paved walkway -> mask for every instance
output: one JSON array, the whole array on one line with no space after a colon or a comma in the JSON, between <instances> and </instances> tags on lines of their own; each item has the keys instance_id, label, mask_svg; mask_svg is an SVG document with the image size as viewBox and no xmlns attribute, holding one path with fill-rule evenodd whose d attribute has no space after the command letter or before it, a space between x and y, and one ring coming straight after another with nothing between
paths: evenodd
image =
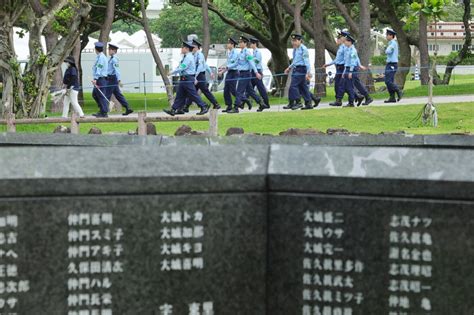
<instances>
[{"instance_id":1,"label":"paved walkway","mask_svg":"<svg viewBox=\"0 0 474 315\"><path fill-rule=\"evenodd\" d=\"M383 100L376 100L368 106L390 106L411 105L424 104L428 102L428 97L414 97L412 98L404 98L401 102L395 103L391 103L385 104ZM445 103L459 103L474 102L474 95L461 95L457 96L435 96L433 100L435 105ZM289 111L282 108L287 105L285 104L281 105L272 105L270 109L267 109L263 112L270 112ZM336 109L340 107L335 107L329 106L329 102L324 102L319 105L317 109L329 108ZM168 116L163 112L152 112L146 114L151 117L162 116ZM258 106L254 106L254 108L250 111L246 109L239 112L241 113L255 113ZM189 114L194 114L198 112L198 110L192 110ZM112 114L111 116L120 116L120 114ZM134 113L129 116L135 116L138 114ZM197 108L195 105L191 108ZM366 107L365 105L360 107Z\"/></svg>"}]
</instances>

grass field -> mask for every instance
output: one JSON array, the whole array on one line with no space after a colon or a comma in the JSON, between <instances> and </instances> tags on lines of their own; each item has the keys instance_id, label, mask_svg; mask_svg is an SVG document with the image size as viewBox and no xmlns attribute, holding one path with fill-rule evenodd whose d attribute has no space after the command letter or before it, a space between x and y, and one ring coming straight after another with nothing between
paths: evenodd
<instances>
[{"instance_id":1,"label":"grass field","mask_svg":"<svg viewBox=\"0 0 474 315\"><path fill-rule=\"evenodd\" d=\"M373 133L403 131L414 134L474 133L474 103L464 103L460 104L441 104L437 105L439 124L437 128L422 125L421 120L416 118L424 105L386 106L373 106L354 108L331 108L308 111L288 111L278 112L248 113L236 115L219 115L218 123L219 127L219 134L224 135L227 129L231 127L242 127L246 133L255 133L276 134L289 128L313 128L318 130L325 131L329 128L344 128L354 132ZM180 125L187 124L196 130L208 130L208 122L164 122L156 124L159 134L172 135ZM130 130L135 130L137 125L132 123L108 124L103 123L95 125L106 133L125 133ZM22 125L17 126L17 132L41 132L50 133L58 124L28 126ZM81 132L86 133L95 124L81 124ZM1 131L7 131L3 125Z\"/></svg>"},{"instance_id":2,"label":"grass field","mask_svg":"<svg viewBox=\"0 0 474 315\"><path fill-rule=\"evenodd\" d=\"M434 86L434 95L459 95L474 94L474 75L453 75L450 86ZM160 111L168 107L166 95L162 93L149 94L147 96L147 111L152 112ZM428 87L420 85L419 81L407 81L405 88L405 97L419 97L428 95ZM143 94L125 94L127 99L135 110L145 110L145 99ZM83 107L85 114L91 114L97 112L97 106L91 95L91 91L85 91L85 100ZM327 87L327 96L322 100L331 101L334 99L334 87ZM378 99L388 98L388 94L385 92L376 92L372 94L373 98ZM270 103L273 104L286 104L287 100L282 98L272 97ZM222 91L214 94L221 105L224 104ZM376 91L385 86L383 82L378 82L376 85ZM48 113L48 116L59 116L59 113Z\"/></svg>"},{"instance_id":3,"label":"grass field","mask_svg":"<svg viewBox=\"0 0 474 315\"><path fill-rule=\"evenodd\" d=\"M421 125L421 119L415 120L424 105L407 105L380 107L372 106L348 109L342 108L334 108L309 111L294 111L253 113L234 115L219 115L219 133L224 134L229 127L242 127L248 133L255 133L276 134L289 128L312 128L324 131L328 128L344 128L354 132L378 133L382 132L405 131L409 133L426 134L455 133L474 132L474 103L462 104L437 104L439 120L439 128L434 128ZM474 75L454 75L450 86L434 86L434 95L461 95L474 94ZM168 106L165 94L147 94L147 112L157 112ZM136 130L136 124L130 123L122 123L106 124L102 123L96 125L105 133L125 133L130 130ZM420 86L419 81L407 81L405 88L405 97L415 97L426 96L428 92L428 86ZM43 125L17 126L17 132L37 132L50 133L58 124ZM136 111L145 109L144 94L125 94L128 100ZM159 133L170 135L183 123L166 122L157 124L157 129ZM83 107L86 114L91 114L97 112L97 107L89 92L86 91L85 100ZM207 130L208 126L207 122L186 123L196 130ZM334 99L334 87L327 87L328 95L324 100L329 101ZM273 97L270 104L286 104L287 100L281 98ZM81 124L81 132L86 133L95 124ZM378 92L373 94L374 98L380 99L388 97L386 92ZM219 102L223 105L223 94L219 92L215 94ZM47 112L47 116L58 116L61 114ZM385 83L376 83L376 89L382 87ZM0 132L6 132L6 126L0 126Z\"/></svg>"}]
</instances>

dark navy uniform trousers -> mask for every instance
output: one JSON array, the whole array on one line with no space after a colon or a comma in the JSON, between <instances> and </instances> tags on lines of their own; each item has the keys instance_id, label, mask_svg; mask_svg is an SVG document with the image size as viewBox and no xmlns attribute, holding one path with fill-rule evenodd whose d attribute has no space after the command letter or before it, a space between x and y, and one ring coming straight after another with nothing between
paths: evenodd
<instances>
[{"instance_id":1,"label":"dark navy uniform trousers","mask_svg":"<svg viewBox=\"0 0 474 315\"><path fill-rule=\"evenodd\" d=\"M93 88L92 95L94 99L98 105L100 112L104 114L108 112L108 107L109 99L107 99L107 93L108 95L107 88L108 82L106 78L104 77L100 77L100 78L96 80L96 87Z\"/></svg>"},{"instance_id":2,"label":"dark navy uniform trousers","mask_svg":"<svg viewBox=\"0 0 474 315\"><path fill-rule=\"evenodd\" d=\"M342 99L344 95L344 84L343 73L345 68L343 64L336 65L335 85L335 87L334 85L335 91L336 99Z\"/></svg>"},{"instance_id":3,"label":"dark navy uniform trousers","mask_svg":"<svg viewBox=\"0 0 474 315\"><path fill-rule=\"evenodd\" d=\"M208 85L206 76L206 72L202 72L195 78L199 81L198 82L195 86L197 91L200 90L213 105L217 105L217 101L214 96L210 91ZM191 99L187 99L186 104L186 106L190 106L192 102Z\"/></svg>"},{"instance_id":4,"label":"dark navy uniform trousers","mask_svg":"<svg viewBox=\"0 0 474 315\"><path fill-rule=\"evenodd\" d=\"M236 90L237 82L239 74L237 70L228 70L225 78L224 95L225 105L226 103L227 107L231 107L233 103L232 98L232 96L236 97Z\"/></svg>"},{"instance_id":5,"label":"dark navy uniform trousers","mask_svg":"<svg viewBox=\"0 0 474 315\"><path fill-rule=\"evenodd\" d=\"M309 90L307 83L306 78L307 71L306 66L296 66L293 70L291 78L291 82L289 90L289 101L295 101L300 98L300 94L304 98L305 102L309 102L313 99L311 97L312 95Z\"/></svg>"},{"instance_id":6,"label":"dark navy uniform trousers","mask_svg":"<svg viewBox=\"0 0 474 315\"><path fill-rule=\"evenodd\" d=\"M128 110L130 109L130 107L127 101L120 90L120 89L118 85L118 81L116 75L111 75L109 76L108 77L108 82L107 93L106 95L109 100L111 99L112 95L114 95L118 102Z\"/></svg>"},{"instance_id":7,"label":"dark navy uniform trousers","mask_svg":"<svg viewBox=\"0 0 474 315\"><path fill-rule=\"evenodd\" d=\"M189 98L193 102L197 104L200 108L204 108L206 105L197 92L195 85L195 75L186 75L184 76L180 76L180 80L178 84L175 100L172 107L175 111L183 108L186 104L186 99Z\"/></svg>"},{"instance_id":8,"label":"dark navy uniform trousers","mask_svg":"<svg viewBox=\"0 0 474 315\"><path fill-rule=\"evenodd\" d=\"M244 100L247 100L247 96L246 93L251 93L250 95L258 102L256 103L260 103L260 98L251 87L252 87L251 83L252 79L251 77L252 75L250 70L248 71L241 71L239 72L237 89L236 94L235 106L240 106Z\"/></svg>"},{"instance_id":9,"label":"dark navy uniform trousers","mask_svg":"<svg viewBox=\"0 0 474 315\"><path fill-rule=\"evenodd\" d=\"M263 100L263 103L268 105L269 103L268 95L266 89L265 85L263 83L263 79L261 79L260 80L256 78L256 74L252 71L252 77L251 84L248 88L248 92L247 90L248 95L255 99L255 101L259 102L259 99L255 97L256 95L255 91L255 87L257 87L257 89L260 95ZM263 78L263 71L258 71L258 72L262 77Z\"/></svg>"},{"instance_id":10,"label":"dark navy uniform trousers","mask_svg":"<svg viewBox=\"0 0 474 315\"><path fill-rule=\"evenodd\" d=\"M355 67L354 69L352 81L355 88L365 97L369 97L368 91L367 90L360 80L359 73L360 69L359 67Z\"/></svg>"},{"instance_id":11,"label":"dark navy uniform trousers","mask_svg":"<svg viewBox=\"0 0 474 315\"><path fill-rule=\"evenodd\" d=\"M348 93L349 97L349 103L353 104L354 103L355 95L353 80L354 76L354 72L352 75L352 79L349 79L350 68L348 67L346 67L346 68L343 80L344 80L344 92Z\"/></svg>"},{"instance_id":12,"label":"dark navy uniform trousers","mask_svg":"<svg viewBox=\"0 0 474 315\"><path fill-rule=\"evenodd\" d=\"M385 70L385 83L387 87L387 89L390 94L394 94L394 93L399 91L399 87L395 84L395 75L397 71L398 67L398 63L387 63Z\"/></svg>"}]
</instances>

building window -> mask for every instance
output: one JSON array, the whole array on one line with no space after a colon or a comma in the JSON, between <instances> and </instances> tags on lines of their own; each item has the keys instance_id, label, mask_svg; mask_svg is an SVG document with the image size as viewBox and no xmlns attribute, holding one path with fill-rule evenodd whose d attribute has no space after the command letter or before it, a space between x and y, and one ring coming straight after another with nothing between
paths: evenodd
<instances>
[{"instance_id":1,"label":"building window","mask_svg":"<svg viewBox=\"0 0 474 315\"><path fill-rule=\"evenodd\" d=\"M445 34L442 32L439 34L442 36Z\"/></svg>"},{"instance_id":2,"label":"building window","mask_svg":"<svg viewBox=\"0 0 474 315\"><path fill-rule=\"evenodd\" d=\"M452 47L452 51L457 51L461 50L463 45L459 44L453 44Z\"/></svg>"},{"instance_id":3,"label":"building window","mask_svg":"<svg viewBox=\"0 0 474 315\"><path fill-rule=\"evenodd\" d=\"M430 44L428 45L429 51L435 51L435 47L437 52L438 50L439 52L439 45Z\"/></svg>"},{"instance_id":4,"label":"building window","mask_svg":"<svg viewBox=\"0 0 474 315\"><path fill-rule=\"evenodd\" d=\"M441 24L439 27L438 25L438 29L442 29L442 28Z\"/></svg>"},{"instance_id":5,"label":"building window","mask_svg":"<svg viewBox=\"0 0 474 315\"><path fill-rule=\"evenodd\" d=\"M434 33L431 33L431 36L434 36Z\"/></svg>"},{"instance_id":6,"label":"building window","mask_svg":"<svg viewBox=\"0 0 474 315\"><path fill-rule=\"evenodd\" d=\"M455 36L457 36L457 33L452 34Z\"/></svg>"}]
</instances>

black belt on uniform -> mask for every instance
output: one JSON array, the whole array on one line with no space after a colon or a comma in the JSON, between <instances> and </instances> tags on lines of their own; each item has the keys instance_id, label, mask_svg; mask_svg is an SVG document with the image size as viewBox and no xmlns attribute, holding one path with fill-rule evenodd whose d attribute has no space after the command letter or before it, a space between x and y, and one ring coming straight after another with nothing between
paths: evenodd
<instances>
[{"instance_id":1,"label":"black belt on uniform","mask_svg":"<svg viewBox=\"0 0 474 315\"><path fill-rule=\"evenodd\" d=\"M241 70L240 73L248 73L251 71L249 70Z\"/></svg>"},{"instance_id":2,"label":"black belt on uniform","mask_svg":"<svg viewBox=\"0 0 474 315\"><path fill-rule=\"evenodd\" d=\"M180 80L182 81L190 79L190 78L195 79L195 75L182 75L181 77L180 75Z\"/></svg>"},{"instance_id":3,"label":"black belt on uniform","mask_svg":"<svg viewBox=\"0 0 474 315\"><path fill-rule=\"evenodd\" d=\"M391 62L387 63L387 65L396 65L399 63L395 62Z\"/></svg>"},{"instance_id":4,"label":"black belt on uniform","mask_svg":"<svg viewBox=\"0 0 474 315\"><path fill-rule=\"evenodd\" d=\"M228 70L229 73L237 72L239 70L230 69L232 70Z\"/></svg>"},{"instance_id":5,"label":"black belt on uniform","mask_svg":"<svg viewBox=\"0 0 474 315\"><path fill-rule=\"evenodd\" d=\"M295 66L295 69L305 69L306 71L306 66Z\"/></svg>"}]
</instances>

